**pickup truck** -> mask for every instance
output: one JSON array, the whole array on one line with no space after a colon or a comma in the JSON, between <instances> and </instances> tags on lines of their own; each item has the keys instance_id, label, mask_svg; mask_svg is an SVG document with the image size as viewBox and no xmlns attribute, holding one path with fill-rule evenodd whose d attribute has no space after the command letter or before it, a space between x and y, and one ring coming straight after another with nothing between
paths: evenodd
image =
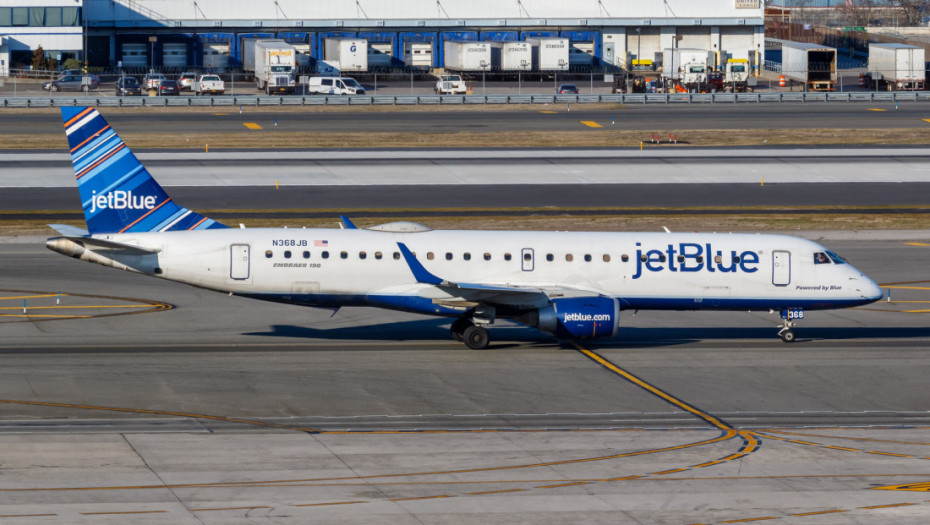
<instances>
[{"instance_id":1,"label":"pickup truck","mask_svg":"<svg viewBox=\"0 0 930 525\"><path fill-rule=\"evenodd\" d=\"M436 84L434 89L436 94L467 94L467 86L460 75L443 75Z\"/></svg>"},{"instance_id":2,"label":"pickup truck","mask_svg":"<svg viewBox=\"0 0 930 525\"><path fill-rule=\"evenodd\" d=\"M217 94L223 95L225 88L224 83L217 74L207 74L205 75L201 75L192 85L192 90L195 95L203 95L204 93Z\"/></svg>"}]
</instances>

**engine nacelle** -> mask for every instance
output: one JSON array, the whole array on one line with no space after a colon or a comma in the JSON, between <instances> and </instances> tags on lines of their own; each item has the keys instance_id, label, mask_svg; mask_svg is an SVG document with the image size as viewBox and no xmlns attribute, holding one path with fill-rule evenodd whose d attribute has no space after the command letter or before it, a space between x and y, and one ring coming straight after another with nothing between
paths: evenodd
<instances>
[{"instance_id":1,"label":"engine nacelle","mask_svg":"<svg viewBox=\"0 0 930 525\"><path fill-rule=\"evenodd\" d=\"M550 305L537 311L533 315L516 319L557 337L569 339L583 339L615 336L619 325L619 303L616 299L605 297L579 297L553 300Z\"/></svg>"}]
</instances>

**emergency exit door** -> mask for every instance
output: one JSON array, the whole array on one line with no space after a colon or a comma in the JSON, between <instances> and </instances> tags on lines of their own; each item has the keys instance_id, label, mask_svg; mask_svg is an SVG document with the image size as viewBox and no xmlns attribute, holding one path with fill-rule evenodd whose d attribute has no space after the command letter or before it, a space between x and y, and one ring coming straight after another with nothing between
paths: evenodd
<instances>
[{"instance_id":1,"label":"emergency exit door","mask_svg":"<svg viewBox=\"0 0 930 525\"><path fill-rule=\"evenodd\" d=\"M791 277L790 262L790 252L786 251L773 251L773 274L772 281L775 286L787 286L790 282Z\"/></svg>"},{"instance_id":2,"label":"emergency exit door","mask_svg":"<svg viewBox=\"0 0 930 525\"><path fill-rule=\"evenodd\" d=\"M230 246L230 278L238 280L245 280L249 278L250 274L250 246L247 244L235 244Z\"/></svg>"}]
</instances>

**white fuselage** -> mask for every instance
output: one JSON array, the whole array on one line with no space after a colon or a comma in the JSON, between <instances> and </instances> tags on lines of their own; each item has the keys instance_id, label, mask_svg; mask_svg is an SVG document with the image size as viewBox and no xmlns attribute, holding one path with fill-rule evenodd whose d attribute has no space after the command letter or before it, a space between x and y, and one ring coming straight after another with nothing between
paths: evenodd
<instances>
[{"instance_id":1,"label":"white fuselage","mask_svg":"<svg viewBox=\"0 0 930 525\"><path fill-rule=\"evenodd\" d=\"M99 235L95 237L160 251L149 255L134 255L87 246L101 257L85 254L79 258L107 264L108 259L135 271L214 290L270 300L313 306L366 305L445 315L457 315L462 311L444 301L447 293L432 285L418 282L397 245L403 242L427 271L448 282L577 291L579 295L598 295L617 298L621 309L703 309L748 310L789 308L828 309L865 304L881 298L881 290L872 280L847 263L815 264L815 254L828 251L812 241L782 235L481 231L426 231L407 233L351 229L221 229L215 230ZM541 305L515 304L513 313Z\"/></svg>"}]
</instances>

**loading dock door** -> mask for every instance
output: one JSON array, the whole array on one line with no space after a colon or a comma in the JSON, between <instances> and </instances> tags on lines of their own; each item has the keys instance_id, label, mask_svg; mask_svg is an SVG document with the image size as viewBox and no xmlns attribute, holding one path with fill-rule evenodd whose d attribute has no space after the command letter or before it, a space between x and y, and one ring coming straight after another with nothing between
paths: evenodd
<instances>
[{"instance_id":1,"label":"loading dock door","mask_svg":"<svg viewBox=\"0 0 930 525\"><path fill-rule=\"evenodd\" d=\"M230 278L238 280L245 280L249 278L250 274L250 264L249 260L250 254L250 246L247 244L235 244L230 246Z\"/></svg>"},{"instance_id":2,"label":"loading dock door","mask_svg":"<svg viewBox=\"0 0 930 525\"><path fill-rule=\"evenodd\" d=\"M773 276L772 281L775 286L787 286L790 282L791 275L790 266L790 252L784 251L773 251Z\"/></svg>"}]
</instances>

